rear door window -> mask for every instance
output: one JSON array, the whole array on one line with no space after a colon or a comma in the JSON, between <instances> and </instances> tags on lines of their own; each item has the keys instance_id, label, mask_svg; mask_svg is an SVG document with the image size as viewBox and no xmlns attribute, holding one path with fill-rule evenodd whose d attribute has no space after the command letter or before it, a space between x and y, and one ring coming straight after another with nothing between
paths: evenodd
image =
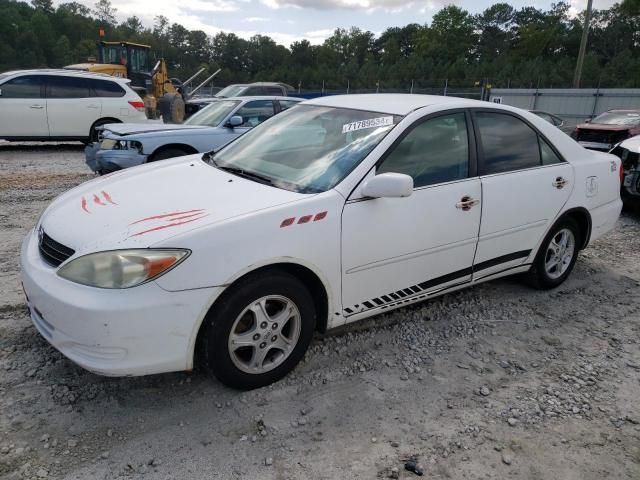
<instances>
[{"instance_id":1,"label":"rear door window","mask_svg":"<svg viewBox=\"0 0 640 480\"><path fill-rule=\"evenodd\" d=\"M52 99L63 99L84 98L88 98L92 96L90 92L89 83L88 79L76 77L58 76L47 76L47 98Z\"/></svg>"},{"instance_id":2,"label":"rear door window","mask_svg":"<svg viewBox=\"0 0 640 480\"><path fill-rule=\"evenodd\" d=\"M299 101L289 100L279 100L280 108L281 106L281 111L284 111L299 103Z\"/></svg>"},{"instance_id":3,"label":"rear door window","mask_svg":"<svg viewBox=\"0 0 640 480\"><path fill-rule=\"evenodd\" d=\"M541 165L541 156L537 132L520 119L512 115L499 112L489 112L481 111L475 113L476 123L480 138L481 159L480 166L480 174L485 175L512 171L536 167Z\"/></svg>"},{"instance_id":4,"label":"rear door window","mask_svg":"<svg viewBox=\"0 0 640 480\"><path fill-rule=\"evenodd\" d=\"M239 96L258 96L263 94L263 90L262 87L249 87Z\"/></svg>"},{"instance_id":5,"label":"rear door window","mask_svg":"<svg viewBox=\"0 0 640 480\"><path fill-rule=\"evenodd\" d=\"M39 75L27 75L14 78L0 85L1 94L0 98L41 98L41 88L43 84L43 78Z\"/></svg>"}]
</instances>

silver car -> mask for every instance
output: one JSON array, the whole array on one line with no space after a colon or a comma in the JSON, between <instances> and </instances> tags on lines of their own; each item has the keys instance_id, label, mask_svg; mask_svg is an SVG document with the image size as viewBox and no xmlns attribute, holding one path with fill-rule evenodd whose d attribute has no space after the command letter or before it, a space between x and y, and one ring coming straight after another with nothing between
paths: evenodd
<instances>
[{"instance_id":1,"label":"silver car","mask_svg":"<svg viewBox=\"0 0 640 480\"><path fill-rule=\"evenodd\" d=\"M263 96L261 97L236 97L217 100L192 116L181 125L145 123L139 124L109 124L104 126L101 141L90 145L85 149L86 163L95 172L103 174L150 162L202 152L210 151L221 147L272 116L293 106L303 100L291 97Z\"/></svg>"}]
</instances>

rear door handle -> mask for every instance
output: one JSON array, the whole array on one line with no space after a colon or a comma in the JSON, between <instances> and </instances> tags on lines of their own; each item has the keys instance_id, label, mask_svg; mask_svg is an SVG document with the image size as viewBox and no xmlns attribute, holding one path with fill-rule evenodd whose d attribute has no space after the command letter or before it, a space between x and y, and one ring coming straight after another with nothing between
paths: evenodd
<instances>
[{"instance_id":1,"label":"rear door handle","mask_svg":"<svg viewBox=\"0 0 640 480\"><path fill-rule=\"evenodd\" d=\"M90 105L86 108L96 109L100 107L97 105Z\"/></svg>"},{"instance_id":2,"label":"rear door handle","mask_svg":"<svg viewBox=\"0 0 640 480\"><path fill-rule=\"evenodd\" d=\"M474 199L472 197L468 196L464 196L460 201L461 202L456 203L456 208L466 211L470 210L472 207L480 203L480 200Z\"/></svg>"},{"instance_id":3,"label":"rear door handle","mask_svg":"<svg viewBox=\"0 0 640 480\"><path fill-rule=\"evenodd\" d=\"M558 189L562 189L564 186L568 184L568 181L566 180L562 177L557 177L555 181L551 184Z\"/></svg>"},{"instance_id":4,"label":"rear door handle","mask_svg":"<svg viewBox=\"0 0 640 480\"><path fill-rule=\"evenodd\" d=\"M44 107L43 105L39 105L35 104L37 105L31 105L30 108L33 109L43 109Z\"/></svg>"}]
</instances>

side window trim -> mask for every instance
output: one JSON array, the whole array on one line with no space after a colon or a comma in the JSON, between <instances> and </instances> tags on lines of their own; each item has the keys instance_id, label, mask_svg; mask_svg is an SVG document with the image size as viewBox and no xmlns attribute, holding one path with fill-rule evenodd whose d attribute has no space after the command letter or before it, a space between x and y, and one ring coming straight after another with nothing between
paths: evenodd
<instances>
[{"instance_id":1,"label":"side window trim","mask_svg":"<svg viewBox=\"0 0 640 480\"><path fill-rule=\"evenodd\" d=\"M477 156L477 175L481 177L486 176L501 175L528 170L541 168L545 168L566 163L566 159L562 155L557 149L553 143L549 141L547 137L526 119L514 112L499 109L483 108L472 108L469 113L471 118L474 134L476 140ZM540 159L540 163L538 166L487 174L483 173L484 161L484 154L482 146L482 138L479 131L478 123L476 117L476 113L486 113L503 114L511 116L523 122L536 133L537 137L538 151ZM561 162L557 164L545 165L542 164L542 158L540 142L541 139L545 141Z\"/></svg>"},{"instance_id":2,"label":"side window trim","mask_svg":"<svg viewBox=\"0 0 640 480\"><path fill-rule=\"evenodd\" d=\"M478 176L477 147L474 132L471 121L471 116L468 109L460 108L452 109L435 112L424 116L418 119L404 130L401 135L397 138L381 156L373 167L377 169L396 148L415 128L428 121L440 117L460 113L464 113L465 117L467 132L469 159L468 173L466 179L460 179L445 183L450 183L463 181L474 178ZM417 190L443 184L433 184L414 188L414 191Z\"/></svg>"}]
</instances>

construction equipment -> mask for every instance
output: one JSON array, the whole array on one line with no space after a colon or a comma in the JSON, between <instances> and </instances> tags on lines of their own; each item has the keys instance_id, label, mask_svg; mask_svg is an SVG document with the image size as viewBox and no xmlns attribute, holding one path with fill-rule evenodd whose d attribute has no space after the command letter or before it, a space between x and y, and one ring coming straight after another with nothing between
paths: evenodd
<instances>
[{"instance_id":1,"label":"construction equipment","mask_svg":"<svg viewBox=\"0 0 640 480\"><path fill-rule=\"evenodd\" d=\"M182 123L185 115L185 95L182 82L177 79L169 77L165 60L160 58L151 69L151 46L127 42L116 42L98 41L98 63L91 62L66 66L67 69L82 70L107 74L113 76L128 78L131 80L131 87L141 96L144 101L147 117L153 119L161 117L165 123Z\"/></svg>"}]
</instances>

